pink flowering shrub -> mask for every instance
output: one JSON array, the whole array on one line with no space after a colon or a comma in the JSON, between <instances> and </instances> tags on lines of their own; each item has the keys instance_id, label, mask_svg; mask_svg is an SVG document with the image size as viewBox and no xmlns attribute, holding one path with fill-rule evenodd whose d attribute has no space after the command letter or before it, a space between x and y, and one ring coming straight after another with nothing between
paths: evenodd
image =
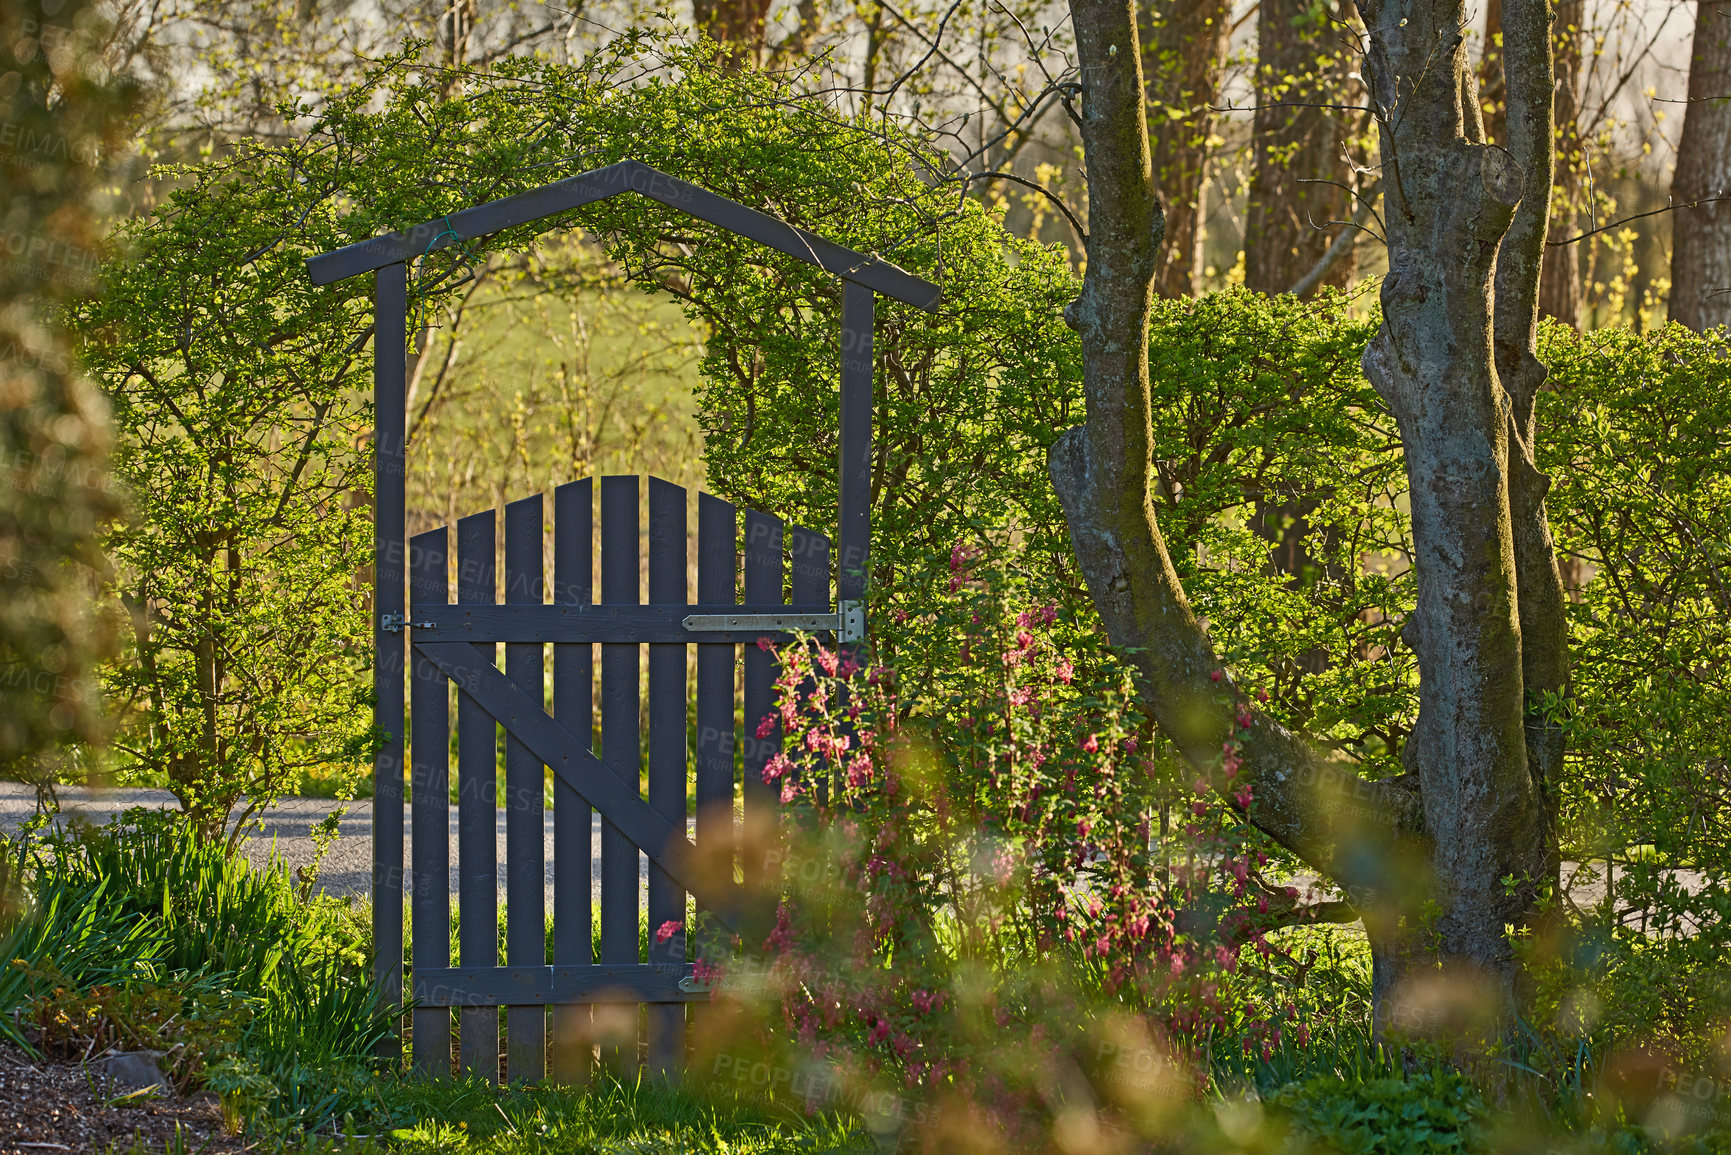
<instances>
[{"instance_id":1,"label":"pink flowering shrub","mask_svg":"<svg viewBox=\"0 0 1731 1155\"><path fill-rule=\"evenodd\" d=\"M783 650L777 713L758 728L767 737L779 722L784 744L763 772L783 800L780 842L770 855L779 903L767 934L728 959L706 963L722 994L750 989L769 1012L768 1032L800 1062L822 1061L866 1085L956 1105L1010 1133L1050 1125L1067 1079L1086 1078L1108 1104L1132 1092L1178 1100L1201 1089L1221 1048L1267 1057L1285 1036L1303 1043L1308 1025L1268 976L1272 968L1296 966L1264 934L1297 895L1265 880L1269 852L1247 818L1255 806L1231 740L1206 771L1181 770L1136 711L1129 670L1049 604L1019 603L1017 582L959 546L952 556L944 616L927 635L954 639L947 665L897 674L807 642ZM1239 702L1240 725L1248 726L1257 701ZM1142 1077L1120 1078L1127 1060Z\"/></svg>"}]
</instances>

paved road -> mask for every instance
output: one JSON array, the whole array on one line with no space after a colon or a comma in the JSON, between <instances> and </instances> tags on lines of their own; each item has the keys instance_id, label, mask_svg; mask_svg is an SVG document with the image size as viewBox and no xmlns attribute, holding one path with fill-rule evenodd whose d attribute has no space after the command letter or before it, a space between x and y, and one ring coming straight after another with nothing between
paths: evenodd
<instances>
[{"instance_id":1,"label":"paved road","mask_svg":"<svg viewBox=\"0 0 1731 1155\"><path fill-rule=\"evenodd\" d=\"M338 835L320 869L320 889L332 894L365 896L370 890L372 802L368 801L341 803L325 799L286 798L263 812L261 829L243 845L248 859L263 864L275 853L293 870L311 862L314 851L310 836L312 828L340 806L348 808ZM131 805L171 809L177 804L167 791L128 789L99 792L70 787L59 790L63 820L78 815L100 824ZM23 784L0 781L0 833L11 836L37 812L34 791ZM600 818L595 817L591 835L592 902L600 908ZM505 896L504 855L505 813L496 812L497 877L500 900ZM544 821L545 886L550 900L552 889L553 834L552 814L549 810ZM451 808L449 834L452 892L457 884L457 811ZM412 830L405 807L405 865L412 861ZM647 887L647 859L639 855L639 889Z\"/></svg>"}]
</instances>

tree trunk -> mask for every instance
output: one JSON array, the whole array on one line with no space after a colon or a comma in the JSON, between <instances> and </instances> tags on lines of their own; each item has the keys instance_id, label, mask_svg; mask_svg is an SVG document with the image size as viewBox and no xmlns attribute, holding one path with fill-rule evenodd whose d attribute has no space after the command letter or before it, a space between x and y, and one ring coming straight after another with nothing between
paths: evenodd
<instances>
[{"instance_id":1,"label":"tree trunk","mask_svg":"<svg viewBox=\"0 0 1731 1155\"><path fill-rule=\"evenodd\" d=\"M1215 127L1212 106L1216 104L1228 33L1229 4L1224 0L1150 0L1137 12L1150 145L1157 192L1164 214L1166 247L1157 257L1156 291L1166 297L1186 297L1199 292L1202 267L1203 224L1200 212L1203 188L1208 174L1209 141ZM1127 37L1119 51L1132 50L1139 40Z\"/></svg>"},{"instance_id":2,"label":"tree trunk","mask_svg":"<svg viewBox=\"0 0 1731 1155\"><path fill-rule=\"evenodd\" d=\"M767 33L768 0L693 0L693 14L698 30L722 46L724 63L733 70L757 66L761 61Z\"/></svg>"},{"instance_id":3,"label":"tree trunk","mask_svg":"<svg viewBox=\"0 0 1731 1155\"><path fill-rule=\"evenodd\" d=\"M1320 261L1332 241L1329 222L1349 219L1355 207L1348 190L1352 175L1344 152L1344 113L1318 105L1339 104L1346 68L1331 4L1313 4L1306 0L1263 0L1258 17L1258 62L1255 74L1254 165L1248 199L1245 244L1245 284L1250 289L1271 294L1289 291ZM1344 286L1352 281L1356 263L1350 253L1332 263L1318 285Z\"/></svg>"},{"instance_id":4,"label":"tree trunk","mask_svg":"<svg viewBox=\"0 0 1731 1155\"><path fill-rule=\"evenodd\" d=\"M1081 337L1087 418L1054 442L1048 466L1069 527L1071 543L1108 636L1136 665L1148 711L1191 764L1205 773L1219 767L1223 741L1234 740L1256 802L1252 822L1321 873L1342 885L1368 918L1385 906L1392 912L1416 905L1393 861L1411 858L1423 838L1418 798L1405 783L1362 780L1345 760L1252 711L1249 732L1235 736L1233 710L1243 706L1184 595L1155 518L1146 340L1165 222L1153 183L1135 24L1129 0L1071 0L1084 81L1080 128L1086 156L1090 215L1087 268L1081 294L1064 315Z\"/></svg>"},{"instance_id":5,"label":"tree trunk","mask_svg":"<svg viewBox=\"0 0 1731 1155\"><path fill-rule=\"evenodd\" d=\"M1557 158L1553 240L1575 235L1581 213L1587 158L1579 133L1579 85L1582 57L1583 0L1561 0L1556 5L1553 32L1555 71L1555 113ZM1547 245L1542 263L1538 304L1541 313L1578 329L1582 302L1578 244Z\"/></svg>"},{"instance_id":6,"label":"tree trunk","mask_svg":"<svg viewBox=\"0 0 1731 1155\"><path fill-rule=\"evenodd\" d=\"M1669 319L1697 332L1731 323L1731 128L1731 0L1698 0L1698 16L1692 46L1686 108L1672 187L1673 241Z\"/></svg>"},{"instance_id":7,"label":"tree trunk","mask_svg":"<svg viewBox=\"0 0 1731 1155\"><path fill-rule=\"evenodd\" d=\"M1398 418L1412 506L1417 605L1403 632L1418 657L1420 714L1401 754L1420 785L1439 913L1433 928L1440 951L1506 1009L1515 993L1516 960L1504 927L1525 923L1547 866L1548 814L1528 762L1519 574L1539 561L1521 557L1533 509L1518 531L1511 505L1511 475L1530 468L1530 451L1516 445L1514 462L1504 386L1515 396L1535 391L1545 372L1532 353L1533 311L1550 201L1552 93L1548 11L1544 0L1511 0L1503 6L1502 37L1509 149L1487 144L1463 48L1464 2L1429 5L1418 0L1359 0L1359 12L1373 36L1365 68L1372 101L1378 106L1390 269L1382 288L1383 324L1363 355L1365 373ZM1543 485L1514 482L1529 498L1536 490L1541 527ZM1492 327L1510 352L1498 357Z\"/></svg>"},{"instance_id":8,"label":"tree trunk","mask_svg":"<svg viewBox=\"0 0 1731 1155\"><path fill-rule=\"evenodd\" d=\"M1230 716L1238 699L1181 590L1153 513L1146 337L1162 224L1143 119L1135 21L1128 0L1070 0L1083 84L1081 123L1090 205L1089 258L1081 294L1065 313L1081 340L1087 420L1055 441L1048 464L1080 567L1110 639L1136 662L1149 712L1188 759L1204 770L1218 764L1222 742L1236 743L1260 828L1343 888L1363 914L1373 947L1378 1025L1399 1025L1439 974L1463 975L1475 999L1500 1017L1517 992L1516 958L1504 926L1525 924L1555 860L1543 777L1550 737L1536 733L1530 769L1526 689L1561 683L1562 639L1546 590L1561 591L1542 511L1546 479L1531 467L1531 399L1545 375L1534 354L1538 278L1549 208L1552 94L1548 12L1544 0L1514 0L1504 9L1512 151L1487 145L1463 48L1464 0L1430 6L1415 0L1364 0L1358 8L1372 39L1364 68L1379 117L1391 269L1382 290L1384 325L1364 353L1365 370L1401 425L1412 503L1418 604L1404 631L1418 656L1421 677L1419 721L1402 754L1410 773L1392 781L1365 782L1311 741L1258 714L1238 733Z\"/></svg>"}]
</instances>

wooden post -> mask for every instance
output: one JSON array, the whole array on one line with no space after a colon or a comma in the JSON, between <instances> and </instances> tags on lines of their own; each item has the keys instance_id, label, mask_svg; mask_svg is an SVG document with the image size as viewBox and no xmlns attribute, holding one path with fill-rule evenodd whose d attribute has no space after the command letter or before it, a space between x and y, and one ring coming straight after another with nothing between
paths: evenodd
<instances>
[{"instance_id":1,"label":"wooden post","mask_svg":"<svg viewBox=\"0 0 1731 1155\"><path fill-rule=\"evenodd\" d=\"M838 468L837 595L839 610L841 602L861 602L865 598L869 564L873 390L873 334L875 295L871 289L851 281L843 281Z\"/></svg>"},{"instance_id":2,"label":"wooden post","mask_svg":"<svg viewBox=\"0 0 1731 1155\"><path fill-rule=\"evenodd\" d=\"M407 274L405 264L393 263L375 270L374 389L375 393L374 600L375 693L374 726L383 739L374 758L373 807L373 881L374 981L384 1007L396 1009L402 1004L403 898L405 598L405 409ZM381 1058L400 1058L401 1038L395 1031L381 1045Z\"/></svg>"}]
</instances>

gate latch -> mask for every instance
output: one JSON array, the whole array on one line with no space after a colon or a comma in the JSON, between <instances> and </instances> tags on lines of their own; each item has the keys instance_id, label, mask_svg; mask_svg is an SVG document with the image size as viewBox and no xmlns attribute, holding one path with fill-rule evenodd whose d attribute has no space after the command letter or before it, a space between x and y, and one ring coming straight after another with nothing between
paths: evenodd
<instances>
[{"instance_id":1,"label":"gate latch","mask_svg":"<svg viewBox=\"0 0 1731 1155\"><path fill-rule=\"evenodd\" d=\"M400 633L406 626L418 629L428 629L436 627L436 623L431 621L409 622L403 614L387 614L381 616L379 625L381 629L387 632Z\"/></svg>"},{"instance_id":2,"label":"gate latch","mask_svg":"<svg viewBox=\"0 0 1731 1155\"><path fill-rule=\"evenodd\" d=\"M793 613L688 615L682 619L682 627L691 632L737 632L748 631L787 632L791 631L812 632L832 631L836 633L838 642L861 642L865 635L865 603L858 601L840 601L836 613L814 614Z\"/></svg>"}]
</instances>

